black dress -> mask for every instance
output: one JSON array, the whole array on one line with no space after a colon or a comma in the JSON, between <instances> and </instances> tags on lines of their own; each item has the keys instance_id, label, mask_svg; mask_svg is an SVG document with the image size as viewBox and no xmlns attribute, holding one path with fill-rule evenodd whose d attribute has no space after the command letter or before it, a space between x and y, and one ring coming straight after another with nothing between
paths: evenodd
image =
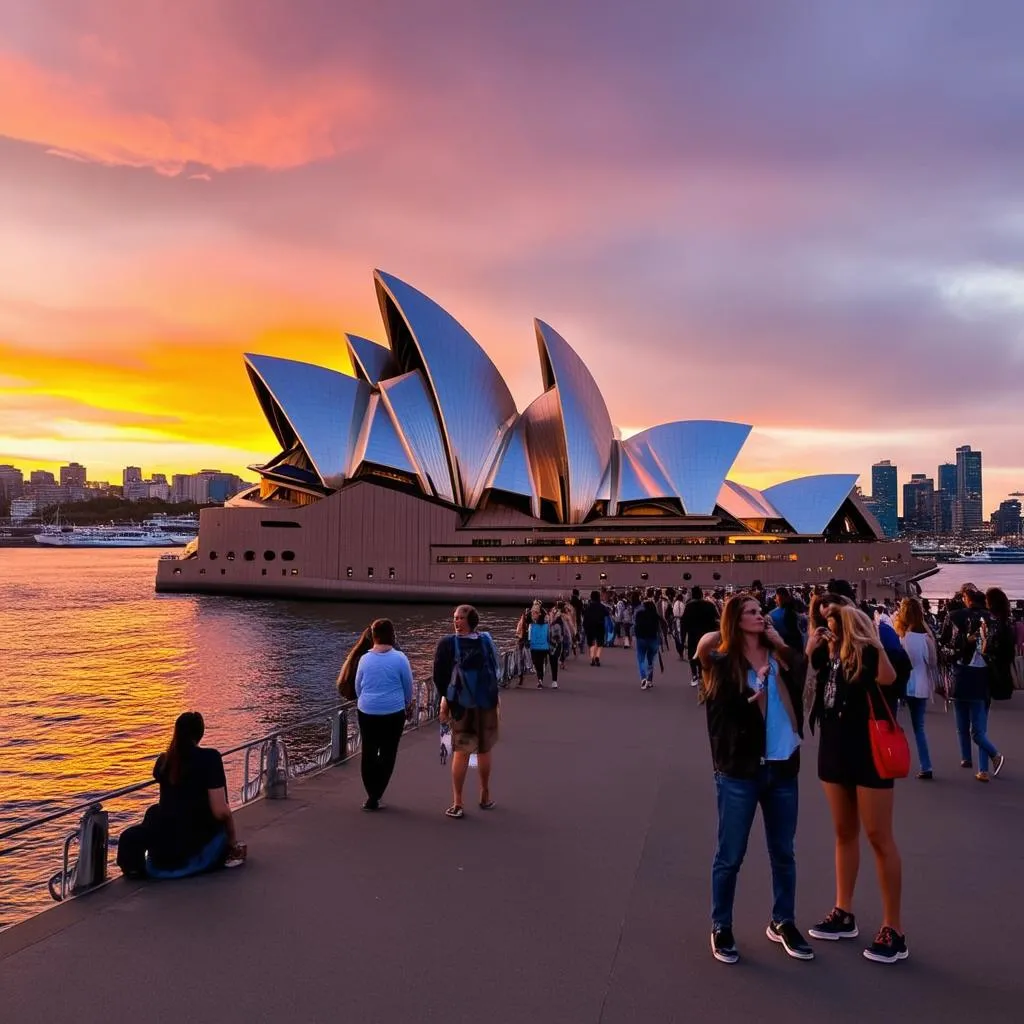
<instances>
[{"instance_id":1,"label":"black dress","mask_svg":"<svg viewBox=\"0 0 1024 1024\"><path fill-rule=\"evenodd\" d=\"M817 671L815 700L811 718L812 724L821 723L818 756L818 776L821 781L844 786L883 789L893 788L893 780L880 778L875 768L869 732L869 700L874 701L875 716L879 718L887 715L882 702L889 697L880 695L876 681L878 674L878 651L873 647L865 647L861 670L855 681L847 682L841 661L829 658L824 647L816 651L813 663Z\"/></svg>"}]
</instances>

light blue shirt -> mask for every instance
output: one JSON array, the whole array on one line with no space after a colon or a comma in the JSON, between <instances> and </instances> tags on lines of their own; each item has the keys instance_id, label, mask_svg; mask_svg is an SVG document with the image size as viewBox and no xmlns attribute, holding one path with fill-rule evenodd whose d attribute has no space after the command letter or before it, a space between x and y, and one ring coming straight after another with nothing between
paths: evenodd
<instances>
[{"instance_id":1,"label":"light blue shirt","mask_svg":"<svg viewBox=\"0 0 1024 1024\"><path fill-rule=\"evenodd\" d=\"M765 761L787 761L800 745L800 737L793 727L791 719L779 692L780 683L777 664L774 658L769 658L769 671L766 678L767 695L765 716L766 734ZM751 689L759 689L756 672L752 669L748 669L748 684Z\"/></svg>"},{"instance_id":2,"label":"light blue shirt","mask_svg":"<svg viewBox=\"0 0 1024 1024\"><path fill-rule=\"evenodd\" d=\"M405 654L394 649L388 651L376 652L371 650L364 654L358 664L355 681L358 711L372 715L386 715L402 711L413 699L413 680L409 661Z\"/></svg>"}]
</instances>

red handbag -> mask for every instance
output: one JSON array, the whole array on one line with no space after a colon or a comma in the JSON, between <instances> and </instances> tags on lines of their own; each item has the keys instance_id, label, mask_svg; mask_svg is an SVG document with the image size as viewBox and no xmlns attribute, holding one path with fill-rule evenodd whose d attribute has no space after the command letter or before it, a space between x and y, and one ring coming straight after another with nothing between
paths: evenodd
<instances>
[{"instance_id":1,"label":"red handbag","mask_svg":"<svg viewBox=\"0 0 1024 1024\"><path fill-rule=\"evenodd\" d=\"M885 709L887 717L882 719L875 717L874 702L868 695L869 715L869 734L873 758L877 773L881 779L905 778L909 775L911 762L910 748L905 732L897 722L888 702L876 681L875 685Z\"/></svg>"}]
</instances>

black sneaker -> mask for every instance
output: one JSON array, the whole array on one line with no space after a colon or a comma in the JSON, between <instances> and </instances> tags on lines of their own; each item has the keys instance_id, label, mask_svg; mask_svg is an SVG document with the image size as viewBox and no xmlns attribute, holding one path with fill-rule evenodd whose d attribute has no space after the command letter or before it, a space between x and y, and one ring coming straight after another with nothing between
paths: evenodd
<instances>
[{"instance_id":1,"label":"black sneaker","mask_svg":"<svg viewBox=\"0 0 1024 1024\"><path fill-rule=\"evenodd\" d=\"M714 957L721 962L734 965L739 959L739 955L735 945L732 929L727 927L714 928L711 937L711 949Z\"/></svg>"},{"instance_id":2,"label":"black sneaker","mask_svg":"<svg viewBox=\"0 0 1024 1024\"><path fill-rule=\"evenodd\" d=\"M898 933L892 928L888 926L883 926L878 933L871 945L863 951L863 955L870 960L882 963L894 963L908 958L908 951L905 936Z\"/></svg>"},{"instance_id":3,"label":"black sneaker","mask_svg":"<svg viewBox=\"0 0 1024 1024\"><path fill-rule=\"evenodd\" d=\"M859 933L854 916L836 906L823 921L809 929L810 936L820 940L837 941L841 939L852 939L857 937Z\"/></svg>"},{"instance_id":4,"label":"black sneaker","mask_svg":"<svg viewBox=\"0 0 1024 1024\"><path fill-rule=\"evenodd\" d=\"M813 951L793 922L787 922L780 924L770 922L766 930L766 935L771 941L782 944L787 954L791 957L803 960L813 960L815 955Z\"/></svg>"}]
</instances>

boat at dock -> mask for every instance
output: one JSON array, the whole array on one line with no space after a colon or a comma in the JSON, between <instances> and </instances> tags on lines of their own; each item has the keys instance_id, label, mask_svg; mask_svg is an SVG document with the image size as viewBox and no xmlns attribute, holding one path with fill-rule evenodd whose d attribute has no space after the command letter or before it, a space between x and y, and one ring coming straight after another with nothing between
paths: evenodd
<instances>
[{"instance_id":1,"label":"boat at dock","mask_svg":"<svg viewBox=\"0 0 1024 1024\"><path fill-rule=\"evenodd\" d=\"M995 543L972 553L962 555L957 561L962 564L1024 564L1024 545L1008 545L1004 543Z\"/></svg>"},{"instance_id":2,"label":"boat at dock","mask_svg":"<svg viewBox=\"0 0 1024 1024\"><path fill-rule=\"evenodd\" d=\"M128 526L106 525L81 527L50 525L34 535L35 542L40 545L53 547L102 548L183 547L194 537L149 526Z\"/></svg>"}]
</instances>

